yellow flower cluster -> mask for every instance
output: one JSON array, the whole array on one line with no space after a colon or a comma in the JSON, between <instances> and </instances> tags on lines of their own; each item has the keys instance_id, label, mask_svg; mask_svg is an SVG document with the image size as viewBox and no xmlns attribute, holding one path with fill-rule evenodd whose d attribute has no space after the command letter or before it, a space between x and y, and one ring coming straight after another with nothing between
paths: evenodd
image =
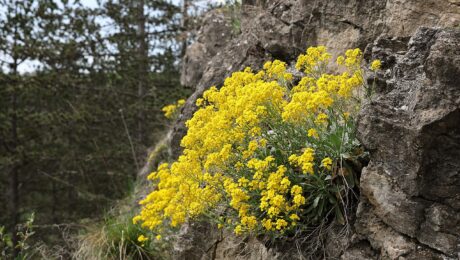
<instances>
[{"instance_id":1,"label":"yellow flower cluster","mask_svg":"<svg viewBox=\"0 0 460 260\"><path fill-rule=\"evenodd\" d=\"M166 118L171 119L172 119L180 108L183 107L186 101L183 99L179 99L175 104L171 104L166 106L162 108L162 112L163 111Z\"/></svg>"},{"instance_id":2,"label":"yellow flower cluster","mask_svg":"<svg viewBox=\"0 0 460 260\"><path fill-rule=\"evenodd\" d=\"M312 47L308 48L306 54L300 55L298 58L296 65L296 69L303 72L307 74L315 74L319 73L324 70L331 56L327 51L325 46L320 46L316 47Z\"/></svg>"},{"instance_id":3,"label":"yellow flower cluster","mask_svg":"<svg viewBox=\"0 0 460 260\"><path fill-rule=\"evenodd\" d=\"M149 175L148 179L153 181L158 180L158 185L156 190L152 192L143 200L139 203L144 206L141 214L135 217L132 221L135 223L141 220L143 221L143 226L151 229L155 229L161 226L165 220L169 220L169 224L173 227L177 226L185 222L186 218L197 216L214 203L220 200L220 194L216 193L212 185L217 185L218 175L211 177L201 172L201 167L198 160L185 156L181 156L178 161L172 164L171 167L167 164L160 165L157 171ZM210 183L205 188L199 185L206 182Z\"/></svg>"},{"instance_id":4,"label":"yellow flower cluster","mask_svg":"<svg viewBox=\"0 0 460 260\"><path fill-rule=\"evenodd\" d=\"M141 242L142 243L148 240L148 238L143 235L140 235L138 238L138 242Z\"/></svg>"},{"instance_id":5,"label":"yellow flower cluster","mask_svg":"<svg viewBox=\"0 0 460 260\"><path fill-rule=\"evenodd\" d=\"M219 214L215 209L229 208L231 213L217 218L219 228L225 226L233 228L235 233L254 232L284 232L297 226L309 201L309 194L305 189L309 176L331 171L337 158L324 152L319 143L320 139L328 135L328 130L341 128L349 115L345 105L356 89L364 83L360 67L362 56L360 49L350 50L337 63L345 65L346 71L338 75L324 73L331 57L324 46L308 48L306 54L300 56L296 65L305 75L296 86L291 86L294 76L287 71L287 64L277 60L266 63L261 71L255 73L249 68L232 74L220 89L212 87L203 94L203 98L197 100L198 111L186 123L188 130L180 145L184 148L183 153L175 162L162 164L147 178L157 184L156 188L141 202L142 210L132 221L141 222L144 227L160 232L166 226L176 227L188 219L204 214L208 215ZM173 108L164 108L166 116L173 115L179 103ZM299 138L289 141L290 134L299 134Z\"/></svg>"},{"instance_id":6,"label":"yellow flower cluster","mask_svg":"<svg viewBox=\"0 0 460 260\"><path fill-rule=\"evenodd\" d=\"M321 166L329 170L331 170L332 164L333 162L331 158L328 157L324 158L321 162Z\"/></svg>"},{"instance_id":7,"label":"yellow flower cluster","mask_svg":"<svg viewBox=\"0 0 460 260\"><path fill-rule=\"evenodd\" d=\"M266 73L266 77L264 78L268 81L269 80L273 80L280 81L278 80L285 81L292 81L293 75L290 73L286 72L286 63L283 62L278 60L274 60L273 62L270 61L265 63L263 67Z\"/></svg>"},{"instance_id":8,"label":"yellow flower cluster","mask_svg":"<svg viewBox=\"0 0 460 260\"><path fill-rule=\"evenodd\" d=\"M370 68L372 71L376 71L380 69L381 67L381 61L379 60L374 60L371 64Z\"/></svg>"},{"instance_id":9,"label":"yellow flower cluster","mask_svg":"<svg viewBox=\"0 0 460 260\"><path fill-rule=\"evenodd\" d=\"M296 64L296 68L305 72L307 76L301 79L298 85L294 87L291 93L291 101L284 109L282 116L284 120L294 122L303 122L320 111L324 111L331 107L335 102L351 96L356 88L363 85L364 81L360 66L362 62L362 53L359 49L349 50L345 53L346 58L340 55L336 64L341 65L345 64L348 70L341 74L337 75L324 73L320 73L328 66L331 55L327 53L325 47L321 46L319 47L311 47L307 49L307 54L300 56Z\"/></svg>"},{"instance_id":10,"label":"yellow flower cluster","mask_svg":"<svg viewBox=\"0 0 460 260\"><path fill-rule=\"evenodd\" d=\"M302 155L298 156L294 154L289 157L289 161L292 165L301 167L303 173L307 173L312 174L314 173L313 167L314 169L314 150L311 148L307 148Z\"/></svg>"}]
</instances>

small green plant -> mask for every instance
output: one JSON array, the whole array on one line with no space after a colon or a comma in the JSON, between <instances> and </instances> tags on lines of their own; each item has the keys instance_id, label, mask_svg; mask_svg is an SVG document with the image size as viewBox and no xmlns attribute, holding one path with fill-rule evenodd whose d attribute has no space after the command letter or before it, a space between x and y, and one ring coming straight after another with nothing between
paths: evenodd
<instances>
[{"instance_id":1,"label":"small green plant","mask_svg":"<svg viewBox=\"0 0 460 260\"><path fill-rule=\"evenodd\" d=\"M240 0L220 0L210 6L212 8L221 8L227 15L230 19L231 24L232 28L232 32L235 36L241 33L241 15L242 1Z\"/></svg>"},{"instance_id":2,"label":"small green plant","mask_svg":"<svg viewBox=\"0 0 460 260\"><path fill-rule=\"evenodd\" d=\"M73 256L74 259L163 259L168 257L162 252L167 252L168 243L158 240L151 232L147 232L138 225L132 223L132 219L133 213L129 212L121 213L108 215L101 224L88 227L86 232L80 236L77 249Z\"/></svg>"},{"instance_id":3,"label":"small green plant","mask_svg":"<svg viewBox=\"0 0 460 260\"><path fill-rule=\"evenodd\" d=\"M227 1L226 7L230 14L231 20L232 30L234 35L237 35L241 33L241 1L239 0L230 0L232 1Z\"/></svg>"},{"instance_id":4,"label":"small green plant","mask_svg":"<svg viewBox=\"0 0 460 260\"><path fill-rule=\"evenodd\" d=\"M164 115L167 119L174 119L177 117L180 110L185 104L186 101L183 99L181 99L176 102L177 103L166 105L166 106L162 108Z\"/></svg>"},{"instance_id":5,"label":"small green plant","mask_svg":"<svg viewBox=\"0 0 460 260\"><path fill-rule=\"evenodd\" d=\"M33 230L34 214L32 213L26 220L25 222L17 226L16 237L17 235L17 242L14 246L13 242L12 234L6 232L4 226L0 226L0 256L4 259L14 259L16 260L29 259L33 254L32 248L29 244L29 238L34 234ZM16 250L16 256L14 255Z\"/></svg>"}]
</instances>

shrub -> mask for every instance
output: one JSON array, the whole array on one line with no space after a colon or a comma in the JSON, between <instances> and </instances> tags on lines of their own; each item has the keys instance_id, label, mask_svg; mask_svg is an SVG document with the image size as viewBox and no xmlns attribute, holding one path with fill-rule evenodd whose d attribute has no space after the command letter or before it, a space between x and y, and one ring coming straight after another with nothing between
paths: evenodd
<instances>
[{"instance_id":1,"label":"shrub","mask_svg":"<svg viewBox=\"0 0 460 260\"><path fill-rule=\"evenodd\" d=\"M219 227L232 228L236 234L250 233L270 235L274 237L294 235L335 220L343 225L347 220L348 194L357 182L356 172L353 162L363 153L355 136L356 117L365 83L363 78L362 53L359 49L349 50L337 59L337 64L342 73L327 73L331 56L323 46L308 48L307 52L298 58L295 68L304 74L300 81L294 82L293 75L286 70L286 64L278 60L265 63L262 71L254 72L248 68L227 78L221 89L212 86L196 103L199 108L186 124L189 130L181 142L184 152L175 162L162 164L147 178L155 183L156 189L140 202L143 210L132 220L161 235L167 227L178 227L189 219L205 216L217 223Z\"/></svg>"},{"instance_id":2,"label":"shrub","mask_svg":"<svg viewBox=\"0 0 460 260\"><path fill-rule=\"evenodd\" d=\"M76 250L73 253L73 259L163 259L168 258L161 253L167 250L167 245L162 241L157 241L154 234L143 229L138 225L132 224L132 219L133 213L129 212L114 212L107 215L103 222L98 225L89 225L85 233L81 234L77 242Z\"/></svg>"},{"instance_id":3,"label":"shrub","mask_svg":"<svg viewBox=\"0 0 460 260\"><path fill-rule=\"evenodd\" d=\"M16 228L16 233L17 241L15 245L13 243L13 238L12 234L6 232L4 226L0 226L0 259L18 259L16 260L24 259L30 259L34 253L32 248L29 242L30 238L34 233L33 231L34 213L30 214L24 223L19 224ZM13 252L16 251L16 254Z\"/></svg>"},{"instance_id":4,"label":"shrub","mask_svg":"<svg viewBox=\"0 0 460 260\"><path fill-rule=\"evenodd\" d=\"M181 107L183 107L185 103L185 99L181 99L176 102L177 103L171 104L170 104L162 108L162 110L164 114L165 117L169 119L173 119L173 118L177 117L179 111Z\"/></svg>"}]
</instances>

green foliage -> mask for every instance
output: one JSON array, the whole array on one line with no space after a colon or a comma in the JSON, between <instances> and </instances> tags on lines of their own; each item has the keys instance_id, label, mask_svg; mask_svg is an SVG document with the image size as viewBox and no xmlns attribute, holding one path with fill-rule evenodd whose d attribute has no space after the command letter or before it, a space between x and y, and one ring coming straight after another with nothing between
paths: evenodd
<instances>
[{"instance_id":1,"label":"green foliage","mask_svg":"<svg viewBox=\"0 0 460 260\"><path fill-rule=\"evenodd\" d=\"M241 4L241 0L226 0L224 5L223 7L226 12L228 12L231 22L233 34L237 35L241 33L241 8L242 8Z\"/></svg>"},{"instance_id":2,"label":"green foliage","mask_svg":"<svg viewBox=\"0 0 460 260\"><path fill-rule=\"evenodd\" d=\"M144 160L147 146L156 142L168 124L161 114L161 109L164 105L187 95L189 91L179 85L178 56L179 51L175 38L178 33L177 7L165 1L145 1L143 6L127 1L106 1L104 6L89 9L74 1L34 0L0 0L0 4L6 15L0 15L0 191L0 222L10 234L25 211L36 211L36 234L32 239L43 239L45 244L58 244L63 242L59 235L60 230L51 224L65 224L71 226L83 218L94 218L106 210L109 205L126 196ZM145 26L144 34L140 33L141 23ZM17 244L16 238L12 235L12 242Z\"/></svg>"},{"instance_id":3,"label":"green foliage","mask_svg":"<svg viewBox=\"0 0 460 260\"><path fill-rule=\"evenodd\" d=\"M34 220L34 214L31 214L24 223L18 225L16 229L16 234L18 238L19 238L15 246L12 240L12 234L6 232L5 227L0 226L0 256L4 259L24 260L29 259L34 254L33 249L29 243L30 238L34 233L32 229ZM19 253L15 254L15 251Z\"/></svg>"},{"instance_id":4,"label":"green foliage","mask_svg":"<svg viewBox=\"0 0 460 260\"><path fill-rule=\"evenodd\" d=\"M86 232L81 234L78 244L78 250L73 254L73 258L78 259L163 259L167 258L166 252L169 250L169 244L163 240L157 240L151 233L132 223L133 212L127 211L128 212L119 211L110 213L108 215L101 224L88 226ZM140 236L144 239L139 240Z\"/></svg>"}]
</instances>

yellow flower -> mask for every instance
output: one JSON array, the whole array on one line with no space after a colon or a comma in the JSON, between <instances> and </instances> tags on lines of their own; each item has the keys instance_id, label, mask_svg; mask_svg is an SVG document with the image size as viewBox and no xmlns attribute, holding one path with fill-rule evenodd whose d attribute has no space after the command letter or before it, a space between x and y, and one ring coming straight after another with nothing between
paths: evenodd
<instances>
[{"instance_id":1,"label":"yellow flower","mask_svg":"<svg viewBox=\"0 0 460 260\"><path fill-rule=\"evenodd\" d=\"M133 216L132 222L134 225L138 223L140 220L141 222L141 217L139 216L135 216L134 218Z\"/></svg>"},{"instance_id":2,"label":"yellow flower","mask_svg":"<svg viewBox=\"0 0 460 260\"><path fill-rule=\"evenodd\" d=\"M296 214L291 214L289 218L294 221L296 221L300 220L300 217Z\"/></svg>"},{"instance_id":3,"label":"yellow flower","mask_svg":"<svg viewBox=\"0 0 460 260\"><path fill-rule=\"evenodd\" d=\"M376 71L380 69L381 67L381 61L377 59L378 60L374 60L371 64L370 68L372 71Z\"/></svg>"},{"instance_id":4,"label":"yellow flower","mask_svg":"<svg viewBox=\"0 0 460 260\"><path fill-rule=\"evenodd\" d=\"M326 124L328 119L328 115L323 113L322 113L318 114L318 115L315 120L315 123L319 125Z\"/></svg>"},{"instance_id":5,"label":"yellow flower","mask_svg":"<svg viewBox=\"0 0 460 260\"><path fill-rule=\"evenodd\" d=\"M295 205L296 206L298 207L305 204L306 202L305 196L304 198L302 195L298 194L294 196L293 201Z\"/></svg>"},{"instance_id":6,"label":"yellow flower","mask_svg":"<svg viewBox=\"0 0 460 260\"><path fill-rule=\"evenodd\" d=\"M267 213L269 214L267 215L274 217L272 216L276 216L280 214L280 209L276 207L273 207L273 206L269 208Z\"/></svg>"},{"instance_id":7,"label":"yellow flower","mask_svg":"<svg viewBox=\"0 0 460 260\"><path fill-rule=\"evenodd\" d=\"M265 75L266 75L268 80L280 80L291 81L292 79L292 74L286 72L286 63L278 60L274 60L273 62L271 61L266 62L263 67L265 71Z\"/></svg>"},{"instance_id":8,"label":"yellow flower","mask_svg":"<svg viewBox=\"0 0 460 260\"><path fill-rule=\"evenodd\" d=\"M303 173L308 173L313 174L314 172L314 150L311 148L306 148L303 154L299 156L295 155L291 155L288 159L292 166L300 166L302 170Z\"/></svg>"},{"instance_id":9,"label":"yellow flower","mask_svg":"<svg viewBox=\"0 0 460 260\"><path fill-rule=\"evenodd\" d=\"M302 71L308 74L313 72L317 70L322 66L320 65L327 65L328 61L331 57L331 56L327 51L325 46L318 46L316 47L309 47L307 50L306 54L302 55L299 56L296 65L296 69L299 70L304 70Z\"/></svg>"},{"instance_id":10,"label":"yellow flower","mask_svg":"<svg viewBox=\"0 0 460 260\"><path fill-rule=\"evenodd\" d=\"M268 142L266 139L263 138L259 140L259 143L261 147L266 147Z\"/></svg>"},{"instance_id":11,"label":"yellow flower","mask_svg":"<svg viewBox=\"0 0 460 260\"><path fill-rule=\"evenodd\" d=\"M242 218L241 219L241 223L249 229L247 230L254 230L256 228L257 224L257 218L254 216L246 216Z\"/></svg>"},{"instance_id":12,"label":"yellow flower","mask_svg":"<svg viewBox=\"0 0 460 260\"><path fill-rule=\"evenodd\" d=\"M161 240L162 236L160 235L158 235L154 238L156 238L156 240Z\"/></svg>"},{"instance_id":13,"label":"yellow flower","mask_svg":"<svg viewBox=\"0 0 460 260\"><path fill-rule=\"evenodd\" d=\"M264 219L262 222L262 226L267 230L269 231L273 230L273 222L269 219Z\"/></svg>"},{"instance_id":14,"label":"yellow flower","mask_svg":"<svg viewBox=\"0 0 460 260\"><path fill-rule=\"evenodd\" d=\"M276 228L277 230L281 230L287 226L288 224L286 220L282 219L277 219L276 224Z\"/></svg>"},{"instance_id":15,"label":"yellow flower","mask_svg":"<svg viewBox=\"0 0 460 260\"><path fill-rule=\"evenodd\" d=\"M237 225L234 230L234 232L237 236L238 235L243 233L243 229L241 225Z\"/></svg>"},{"instance_id":16,"label":"yellow flower","mask_svg":"<svg viewBox=\"0 0 460 260\"><path fill-rule=\"evenodd\" d=\"M313 168L314 154L314 150L311 148L307 148L301 156L300 156L298 161L304 173L308 173L313 174Z\"/></svg>"},{"instance_id":17,"label":"yellow flower","mask_svg":"<svg viewBox=\"0 0 460 260\"><path fill-rule=\"evenodd\" d=\"M288 162L289 161L291 165L296 165L298 161L298 156L294 154L293 154L288 158Z\"/></svg>"},{"instance_id":18,"label":"yellow flower","mask_svg":"<svg viewBox=\"0 0 460 260\"><path fill-rule=\"evenodd\" d=\"M302 187L298 185L293 185L295 186L292 186L291 190L291 194L293 195L297 195L302 193Z\"/></svg>"},{"instance_id":19,"label":"yellow flower","mask_svg":"<svg viewBox=\"0 0 460 260\"><path fill-rule=\"evenodd\" d=\"M310 137L319 138L319 137L318 133L316 129L310 128L308 131L308 137Z\"/></svg>"},{"instance_id":20,"label":"yellow flower","mask_svg":"<svg viewBox=\"0 0 460 260\"><path fill-rule=\"evenodd\" d=\"M345 54L346 58L345 60L345 64L348 68L352 68L357 67L361 64L362 58L362 53L360 49L349 49L351 50L347 50Z\"/></svg>"},{"instance_id":21,"label":"yellow flower","mask_svg":"<svg viewBox=\"0 0 460 260\"><path fill-rule=\"evenodd\" d=\"M162 108L163 113L164 111L164 116L169 119L171 119L176 111L177 110L177 106L172 104L170 105L168 105Z\"/></svg>"},{"instance_id":22,"label":"yellow flower","mask_svg":"<svg viewBox=\"0 0 460 260\"><path fill-rule=\"evenodd\" d=\"M183 99L181 99L177 101L177 104L179 107L184 105L186 101Z\"/></svg>"},{"instance_id":23,"label":"yellow flower","mask_svg":"<svg viewBox=\"0 0 460 260\"><path fill-rule=\"evenodd\" d=\"M196 101L196 105L197 107L201 107L204 103L204 99L202 98L198 98Z\"/></svg>"},{"instance_id":24,"label":"yellow flower","mask_svg":"<svg viewBox=\"0 0 460 260\"><path fill-rule=\"evenodd\" d=\"M244 177L240 177L242 178L238 179L238 182L239 186L243 187L247 187L249 183L249 180Z\"/></svg>"},{"instance_id":25,"label":"yellow flower","mask_svg":"<svg viewBox=\"0 0 460 260\"><path fill-rule=\"evenodd\" d=\"M183 107L186 101L183 99L181 99L177 101L176 104L171 104L166 106L162 108L163 113L164 111L164 116L169 119L172 119L180 108Z\"/></svg>"},{"instance_id":26,"label":"yellow flower","mask_svg":"<svg viewBox=\"0 0 460 260\"><path fill-rule=\"evenodd\" d=\"M342 56L338 56L336 63L339 65L343 65L345 61L345 58Z\"/></svg>"},{"instance_id":27,"label":"yellow flower","mask_svg":"<svg viewBox=\"0 0 460 260\"><path fill-rule=\"evenodd\" d=\"M328 170L331 170L332 163L332 159L328 157L327 157L323 159L321 163L322 166Z\"/></svg>"},{"instance_id":28,"label":"yellow flower","mask_svg":"<svg viewBox=\"0 0 460 260\"><path fill-rule=\"evenodd\" d=\"M147 241L148 239L148 237L143 236L145 235L140 235L137 240L139 241L137 242L142 242L140 243Z\"/></svg>"}]
</instances>

